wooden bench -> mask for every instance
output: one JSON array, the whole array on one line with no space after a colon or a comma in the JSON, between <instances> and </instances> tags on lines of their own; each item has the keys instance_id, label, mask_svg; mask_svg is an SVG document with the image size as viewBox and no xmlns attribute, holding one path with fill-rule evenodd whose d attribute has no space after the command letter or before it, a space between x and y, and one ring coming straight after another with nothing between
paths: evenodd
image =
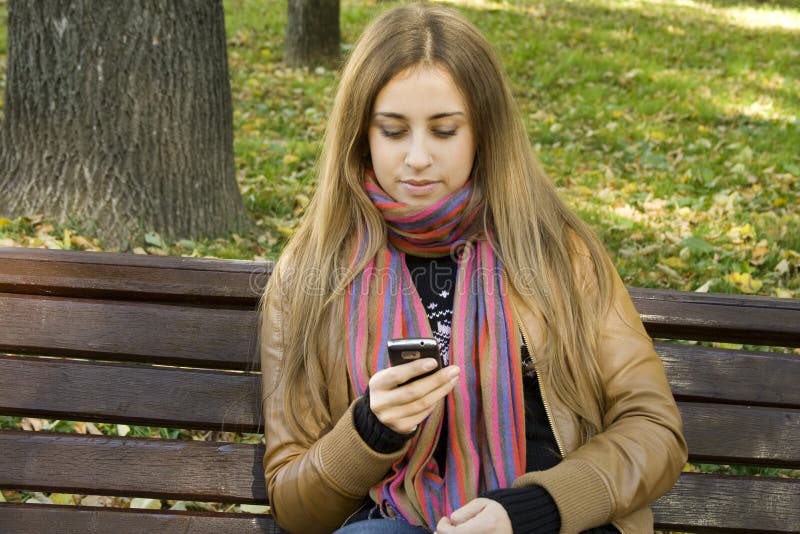
<instances>
[{"instance_id":1,"label":"wooden bench","mask_svg":"<svg viewBox=\"0 0 800 534\"><path fill-rule=\"evenodd\" d=\"M254 433L262 432L256 340L258 299L271 269L266 263L5 248L0 248L0 415ZM159 439L5 430L0 431L0 489L185 500L219 503L266 503L261 444ZM660 342L656 345L663 359L682 412L692 462L800 469L800 358L794 354L712 348L695 344ZM693 532L788 532L800 530L800 478L711 475L686 472L669 494L654 504L658 529ZM657 338L718 341L788 347L800 347L800 300L694 294L674 291L631 289L631 294L651 335ZM268 515L22 504L0 502L0 532L59 532L63 533L106 532L280 532Z\"/></svg>"}]
</instances>

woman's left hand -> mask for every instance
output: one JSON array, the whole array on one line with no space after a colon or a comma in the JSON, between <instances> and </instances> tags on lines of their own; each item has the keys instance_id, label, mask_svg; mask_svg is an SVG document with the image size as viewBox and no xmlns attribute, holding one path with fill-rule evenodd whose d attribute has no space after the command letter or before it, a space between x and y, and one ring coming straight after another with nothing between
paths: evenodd
<instances>
[{"instance_id":1,"label":"woman's left hand","mask_svg":"<svg viewBox=\"0 0 800 534\"><path fill-rule=\"evenodd\" d=\"M437 525L436 534L468 534L472 533L481 534L489 533L508 534L513 534L512 526L508 515L504 507L496 501L488 498L475 498L448 516L442 517Z\"/></svg>"}]
</instances>

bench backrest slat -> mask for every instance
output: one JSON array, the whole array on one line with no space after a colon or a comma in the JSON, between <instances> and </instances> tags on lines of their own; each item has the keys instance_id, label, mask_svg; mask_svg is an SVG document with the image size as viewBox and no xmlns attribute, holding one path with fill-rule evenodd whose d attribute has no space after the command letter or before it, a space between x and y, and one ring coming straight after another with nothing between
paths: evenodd
<instances>
[{"instance_id":1,"label":"bench backrest slat","mask_svg":"<svg viewBox=\"0 0 800 534\"><path fill-rule=\"evenodd\" d=\"M656 349L664 363L673 393L678 399L705 400L726 403L740 403L748 405L773 406L800 408L800 388L797 383L800 372L800 358L791 354L724 349L674 343L656 343Z\"/></svg>"},{"instance_id":2,"label":"bench backrest slat","mask_svg":"<svg viewBox=\"0 0 800 534\"><path fill-rule=\"evenodd\" d=\"M6 503L0 503L0 532L52 533L54 525L58 525L58 534L114 533L203 534L285 534L274 522L271 517L261 514L213 513L174 511L139 510L74 506L47 505L23 506Z\"/></svg>"},{"instance_id":3,"label":"bench backrest slat","mask_svg":"<svg viewBox=\"0 0 800 534\"><path fill-rule=\"evenodd\" d=\"M116 298L126 300L141 300L175 302L185 301L224 304L236 304L253 308L262 292L272 268L272 263L235 260L220 261L213 259L144 256L111 253L89 254L81 252L59 251L56 255L47 250L0 247L0 292L14 292L88 298Z\"/></svg>"},{"instance_id":4,"label":"bench backrest slat","mask_svg":"<svg viewBox=\"0 0 800 534\"><path fill-rule=\"evenodd\" d=\"M69 356L234 369L252 369L255 362L257 314L255 310L220 308L168 304L34 296L0 293L0 351L59 356Z\"/></svg>"},{"instance_id":5,"label":"bench backrest slat","mask_svg":"<svg viewBox=\"0 0 800 534\"><path fill-rule=\"evenodd\" d=\"M689 447L690 462L729 464L743 464L791 468L800 468L800 410L782 410L771 408L731 405L680 402L678 404L683 420L685 437Z\"/></svg>"},{"instance_id":6,"label":"bench backrest slat","mask_svg":"<svg viewBox=\"0 0 800 534\"><path fill-rule=\"evenodd\" d=\"M111 437L42 432L0 431L0 448L5 458L15 458L15 462L4 462L0 488L28 489L97 495L118 495L215 502L232 502L266 504L267 498L263 472L260 467L264 452L264 446L238 443Z\"/></svg>"},{"instance_id":7,"label":"bench backrest slat","mask_svg":"<svg viewBox=\"0 0 800 534\"><path fill-rule=\"evenodd\" d=\"M629 293L651 337L662 338L717 341L783 347L800 347L800 299L781 299L751 296L745 297L710 295L678 291L629 288Z\"/></svg>"},{"instance_id":8,"label":"bench backrest slat","mask_svg":"<svg viewBox=\"0 0 800 534\"><path fill-rule=\"evenodd\" d=\"M260 410L260 375L248 373L130 365L115 363L96 363L64 359L0 356L0 414L80 421L116 422L161 427L253 432L263 432Z\"/></svg>"},{"instance_id":9,"label":"bench backrest slat","mask_svg":"<svg viewBox=\"0 0 800 534\"><path fill-rule=\"evenodd\" d=\"M800 480L754 477L715 476L706 474L683 473L671 492L654 503L653 509L656 520L656 528L683 532L687 524L690 532L728 532L760 534L779 532L797 532L797 527L800 523L800 506L797 506L800 493Z\"/></svg>"},{"instance_id":10,"label":"bench backrest slat","mask_svg":"<svg viewBox=\"0 0 800 534\"><path fill-rule=\"evenodd\" d=\"M155 426L253 432L263 431L258 401L260 394L258 374L177 368L159 368L113 363L96 363L62 359L0 356L0 414L56 417L69 420L108 421ZM736 463L749 459L751 463L776 466L800 466L800 444L792 432L800 422L800 410L791 407L780 410L765 407L702 403L679 400L693 459L707 462ZM49 384L43 392L41 384Z\"/></svg>"}]
</instances>

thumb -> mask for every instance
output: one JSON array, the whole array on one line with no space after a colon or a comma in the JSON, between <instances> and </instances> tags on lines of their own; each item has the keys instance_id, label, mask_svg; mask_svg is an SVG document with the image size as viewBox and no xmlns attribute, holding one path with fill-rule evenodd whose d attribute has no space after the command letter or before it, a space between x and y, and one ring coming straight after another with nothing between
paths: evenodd
<instances>
[{"instance_id":1,"label":"thumb","mask_svg":"<svg viewBox=\"0 0 800 534\"><path fill-rule=\"evenodd\" d=\"M453 525L458 525L468 521L480 513L486 507L486 502L481 499L473 499L462 507L450 514L450 520Z\"/></svg>"}]
</instances>

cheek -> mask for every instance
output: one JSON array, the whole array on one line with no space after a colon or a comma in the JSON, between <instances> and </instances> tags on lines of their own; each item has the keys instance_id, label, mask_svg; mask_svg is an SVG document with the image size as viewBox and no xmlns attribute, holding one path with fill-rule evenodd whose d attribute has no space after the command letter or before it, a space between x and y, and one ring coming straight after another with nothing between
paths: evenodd
<instances>
[{"instance_id":1,"label":"cheek","mask_svg":"<svg viewBox=\"0 0 800 534\"><path fill-rule=\"evenodd\" d=\"M462 174L464 174L468 177L470 173L475 155L475 146L471 138L459 146L459 150L456 151L456 156L458 160L456 163L462 171Z\"/></svg>"},{"instance_id":2,"label":"cheek","mask_svg":"<svg viewBox=\"0 0 800 534\"><path fill-rule=\"evenodd\" d=\"M373 167L376 172L385 171L389 171L394 166L397 152L396 147L378 134L379 135L370 135L369 140L370 153Z\"/></svg>"}]
</instances>

